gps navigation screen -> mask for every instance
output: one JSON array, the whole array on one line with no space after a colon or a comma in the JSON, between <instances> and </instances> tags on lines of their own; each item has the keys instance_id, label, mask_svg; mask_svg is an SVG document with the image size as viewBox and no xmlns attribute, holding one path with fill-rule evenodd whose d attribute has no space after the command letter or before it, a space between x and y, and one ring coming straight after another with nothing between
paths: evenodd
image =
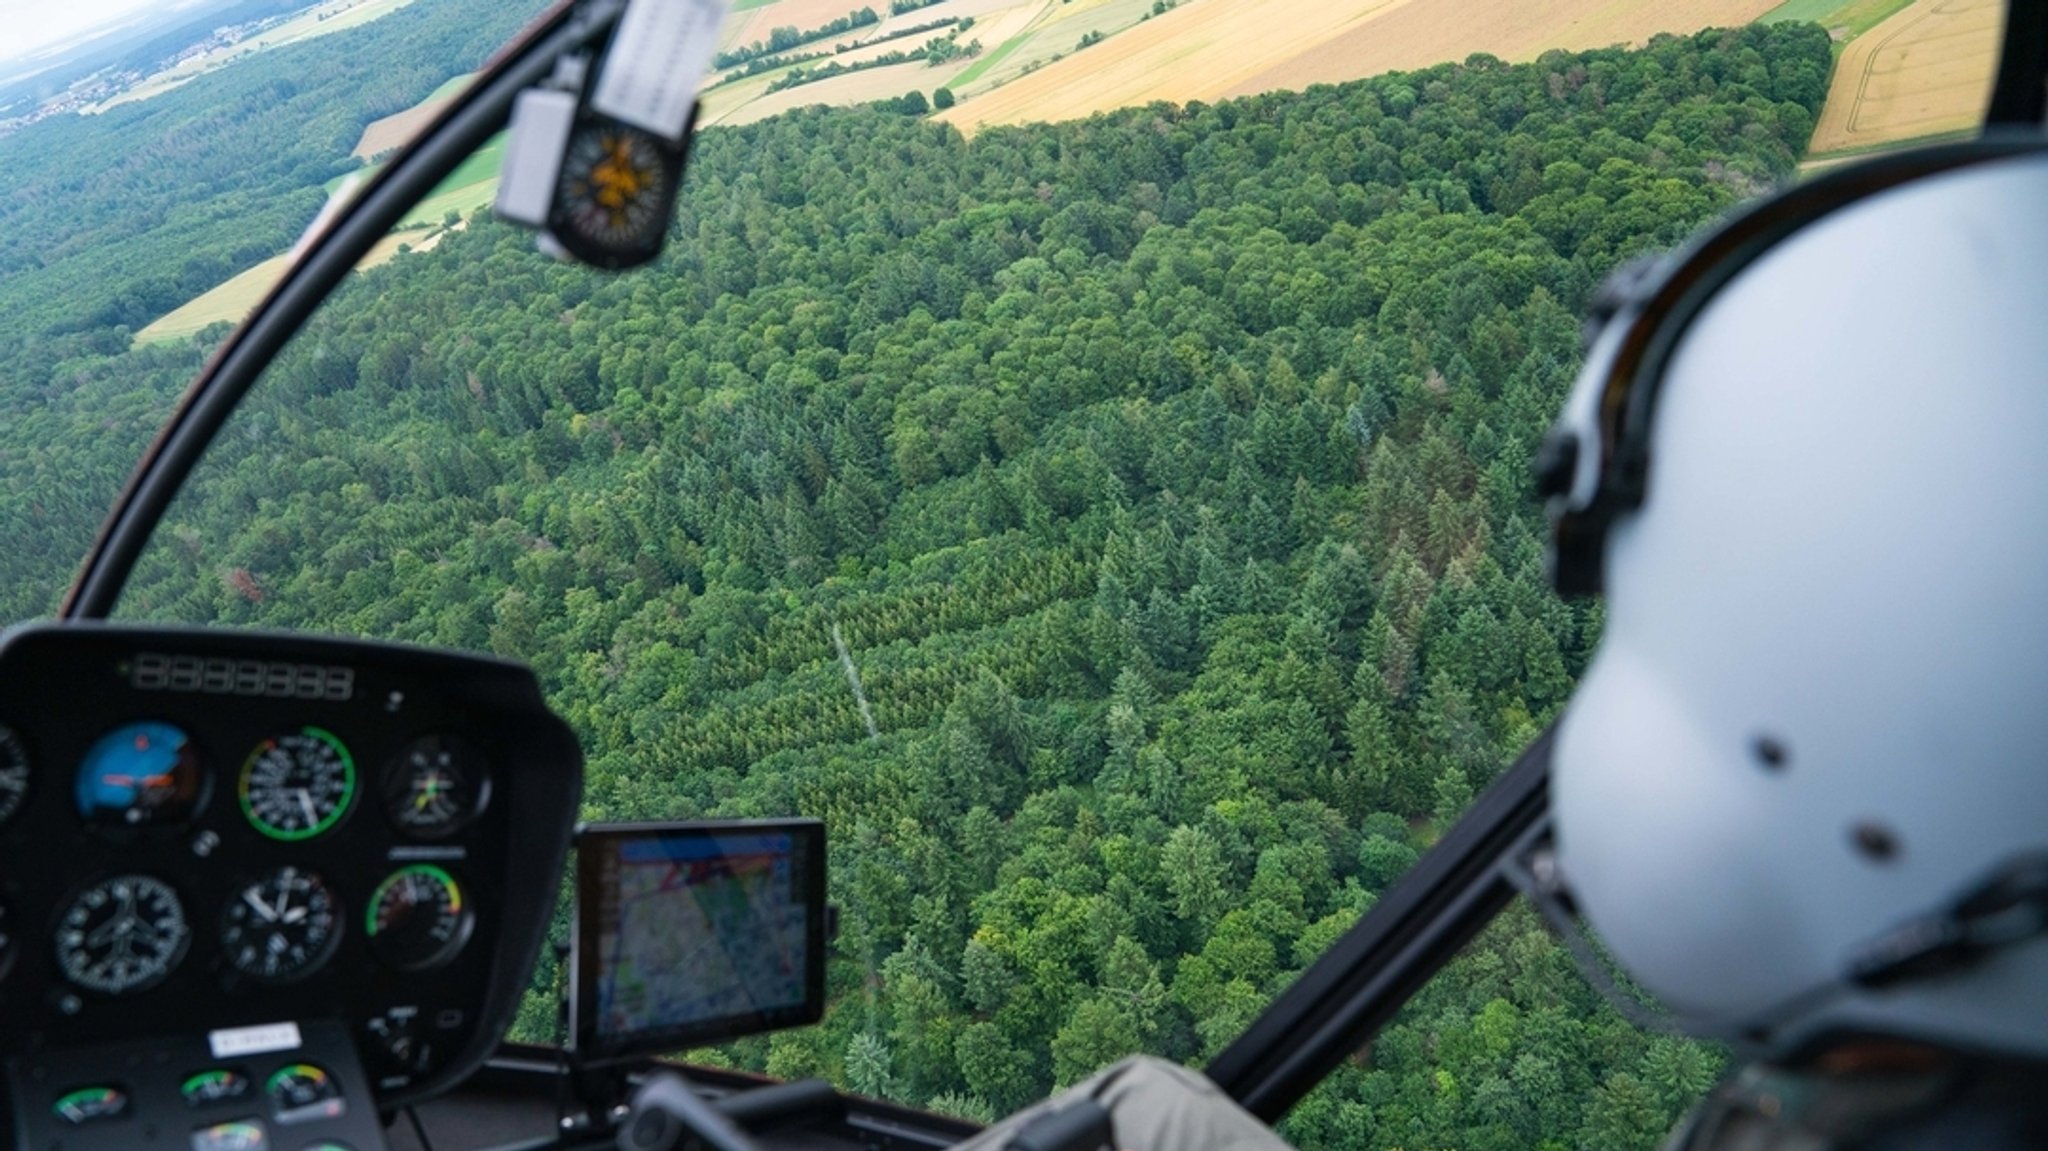
<instances>
[{"instance_id":1,"label":"gps navigation screen","mask_svg":"<svg viewBox=\"0 0 2048 1151\"><path fill-rule=\"evenodd\" d=\"M579 840L575 1021L579 1051L598 1056L664 1051L683 1045L813 1022L821 1015L823 983L823 828L814 821L587 828Z\"/></svg>"}]
</instances>

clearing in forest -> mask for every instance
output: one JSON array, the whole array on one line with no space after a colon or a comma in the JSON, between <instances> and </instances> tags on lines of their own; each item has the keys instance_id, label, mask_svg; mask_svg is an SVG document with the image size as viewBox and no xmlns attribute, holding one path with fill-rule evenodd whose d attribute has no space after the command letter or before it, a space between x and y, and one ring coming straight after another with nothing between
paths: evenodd
<instances>
[{"instance_id":1,"label":"clearing in forest","mask_svg":"<svg viewBox=\"0 0 2048 1151\"><path fill-rule=\"evenodd\" d=\"M2000 0L1917 0L1849 43L1840 56L1809 150L1811 156L1872 150L1923 137L1970 129L1979 122L1989 97L1999 51L2003 6Z\"/></svg>"},{"instance_id":2,"label":"clearing in forest","mask_svg":"<svg viewBox=\"0 0 2048 1151\"><path fill-rule=\"evenodd\" d=\"M1178 7L1000 88L970 98L940 117L970 131L979 124L1061 120L1159 100L1186 102L1358 79L1392 70L1426 67L1484 52L1512 61L1530 59L1551 48L1582 49L1641 42L1660 32L1680 33L1752 22L1775 7L1778 0L1559 0L1538 6L1523 0L1328 0L1307 6L1295 0L1183 0Z\"/></svg>"}]
</instances>

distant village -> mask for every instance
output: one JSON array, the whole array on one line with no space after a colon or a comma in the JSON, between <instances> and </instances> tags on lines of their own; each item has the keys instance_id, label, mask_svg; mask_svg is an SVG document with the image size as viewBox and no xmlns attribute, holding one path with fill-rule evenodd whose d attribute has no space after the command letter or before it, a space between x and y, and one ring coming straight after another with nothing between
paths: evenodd
<instances>
[{"instance_id":1,"label":"distant village","mask_svg":"<svg viewBox=\"0 0 2048 1151\"><path fill-rule=\"evenodd\" d=\"M29 125L50 117L65 114L90 112L97 105L120 95L152 77L175 68L189 60L226 49L291 19L295 13L283 13L244 23L219 27L204 37L144 68L102 71L73 83L70 87L20 115L0 119L0 137L4 137Z\"/></svg>"}]
</instances>

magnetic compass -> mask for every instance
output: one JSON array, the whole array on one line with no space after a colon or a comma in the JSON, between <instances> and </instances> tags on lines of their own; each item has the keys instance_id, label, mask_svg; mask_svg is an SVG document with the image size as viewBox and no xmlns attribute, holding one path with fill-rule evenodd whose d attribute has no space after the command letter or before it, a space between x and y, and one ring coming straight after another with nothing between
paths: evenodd
<instances>
[{"instance_id":1,"label":"magnetic compass","mask_svg":"<svg viewBox=\"0 0 2048 1151\"><path fill-rule=\"evenodd\" d=\"M580 261L611 269L631 267L651 260L660 250L671 217L683 162L682 149L647 131L604 117L589 115L578 121L567 142L548 227L559 243Z\"/></svg>"}]
</instances>

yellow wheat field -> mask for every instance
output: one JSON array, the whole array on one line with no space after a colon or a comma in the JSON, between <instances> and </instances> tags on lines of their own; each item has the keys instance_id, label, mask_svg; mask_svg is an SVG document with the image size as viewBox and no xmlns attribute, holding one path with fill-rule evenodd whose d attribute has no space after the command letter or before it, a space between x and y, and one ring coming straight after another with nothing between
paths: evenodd
<instances>
[{"instance_id":1,"label":"yellow wheat field","mask_svg":"<svg viewBox=\"0 0 2048 1151\"><path fill-rule=\"evenodd\" d=\"M2002 26L2002 0L1918 0L1849 43L1839 61L1809 151L1815 155L1848 150L1866 150L1911 139L1969 128L1980 122L1993 82Z\"/></svg>"},{"instance_id":2,"label":"yellow wheat field","mask_svg":"<svg viewBox=\"0 0 2048 1151\"><path fill-rule=\"evenodd\" d=\"M966 101L941 117L969 131L981 124L1077 118L1105 110L1155 101L1203 100L1334 82L1463 59L1477 51L1519 61L1553 48L1577 49L1644 41L1654 34L1749 23L1775 7L1780 0L1557 0L1536 6L1527 0L1183 0L1178 8L1009 84Z\"/></svg>"}]
</instances>

